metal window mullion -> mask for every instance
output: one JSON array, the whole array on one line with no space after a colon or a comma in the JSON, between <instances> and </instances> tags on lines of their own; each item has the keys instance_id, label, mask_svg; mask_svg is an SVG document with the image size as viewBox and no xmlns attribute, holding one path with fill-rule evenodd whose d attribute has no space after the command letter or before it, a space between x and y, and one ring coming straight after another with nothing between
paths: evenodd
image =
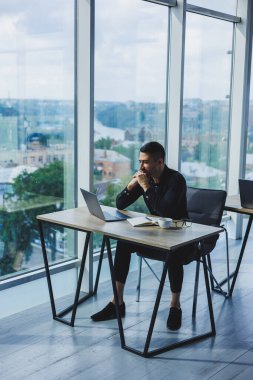
<instances>
[{"instance_id":1,"label":"metal window mullion","mask_svg":"<svg viewBox=\"0 0 253 380\"><path fill-rule=\"evenodd\" d=\"M75 5L74 28L74 206L77 207L77 198L78 178L77 180L78 172L77 168L78 166L78 148L77 150L78 144L78 62L77 64L78 56L78 0L75 0L74 7ZM76 237L75 239L75 249L76 247Z\"/></svg>"},{"instance_id":2,"label":"metal window mullion","mask_svg":"<svg viewBox=\"0 0 253 380\"><path fill-rule=\"evenodd\" d=\"M166 85L165 104L165 131L164 144L166 155L166 163L168 159L168 121L169 101L169 82L170 62L170 38L171 18L171 12L169 7L168 12L168 18L167 37L167 56L166 75Z\"/></svg>"},{"instance_id":3,"label":"metal window mullion","mask_svg":"<svg viewBox=\"0 0 253 380\"><path fill-rule=\"evenodd\" d=\"M90 1L78 0L77 19L77 134L78 138L76 143L77 155L77 184L76 188L77 206L85 205L80 192L80 187L88 189L92 188L94 149L94 119L93 115L94 101L94 13L95 4L94 0ZM93 281L92 244L90 244L89 256L85 268L86 273L84 283L85 291L91 291ZM78 232L78 257L81 258L84 242L84 234Z\"/></svg>"},{"instance_id":4,"label":"metal window mullion","mask_svg":"<svg viewBox=\"0 0 253 380\"><path fill-rule=\"evenodd\" d=\"M244 137L241 142L241 151L243 152L243 156L241 159L240 171L239 175L244 178L246 173L246 165L247 143L248 121L249 117L250 95L251 82L253 79L251 76L252 55L253 33L253 4L251 0L248 0L248 9L247 13L248 15L248 19L246 33L246 43L245 54L244 77L243 109L242 114L242 127L247 129L243 135Z\"/></svg>"},{"instance_id":5,"label":"metal window mullion","mask_svg":"<svg viewBox=\"0 0 253 380\"><path fill-rule=\"evenodd\" d=\"M160 5L171 7L177 6L177 0L144 0L142 1L150 2L155 4Z\"/></svg>"},{"instance_id":6,"label":"metal window mullion","mask_svg":"<svg viewBox=\"0 0 253 380\"><path fill-rule=\"evenodd\" d=\"M196 13L201 15L219 19L230 22L236 23L240 23L241 21L241 17L235 16L228 14L220 12L206 8L201 7L189 4L187 4L186 7L186 11L189 12Z\"/></svg>"},{"instance_id":7,"label":"metal window mullion","mask_svg":"<svg viewBox=\"0 0 253 380\"><path fill-rule=\"evenodd\" d=\"M228 194L236 194L238 191L238 178L242 176L244 171L245 155L245 143L246 127L248 111L248 105L250 84L249 80L250 76L251 46L252 42L252 2L250 1L240 1L238 4L238 11L242 18L243 22L236 25L234 51L233 57L234 61L233 66L233 83L231 97L231 115L230 132L229 159L228 190ZM233 213L231 215L231 222L228 227L230 237L237 238L241 237L242 227L242 222L241 217Z\"/></svg>"},{"instance_id":8,"label":"metal window mullion","mask_svg":"<svg viewBox=\"0 0 253 380\"><path fill-rule=\"evenodd\" d=\"M186 0L178 0L178 6L171 9L170 36L170 51L169 76L168 80L169 88L168 92L169 96L167 127L168 134L167 139L167 153L168 151L167 163L172 169L180 170L181 154L182 117L183 99L183 89L184 67L184 56L185 32L186 10L185 12Z\"/></svg>"},{"instance_id":9,"label":"metal window mullion","mask_svg":"<svg viewBox=\"0 0 253 380\"><path fill-rule=\"evenodd\" d=\"M230 140L231 130L231 116L232 104L232 100L231 95L233 90L233 86L234 74L233 76L234 70L234 62L235 42L236 25L234 22L233 27L232 46L231 68L230 76L230 80L229 99L228 118L229 118L228 123L228 129L227 136L228 140L227 149L227 156L226 175L226 182L225 180L226 186L226 191L228 188L228 184L229 180L228 177L230 161L230 157L229 155L231 139Z\"/></svg>"},{"instance_id":10,"label":"metal window mullion","mask_svg":"<svg viewBox=\"0 0 253 380\"><path fill-rule=\"evenodd\" d=\"M180 100L180 114L179 133L179 137L178 160L178 170L182 171L181 170L182 158L182 144L183 124L183 116L184 96L184 84L185 64L185 54L186 34L186 11L187 1L185 0L184 6L185 8L183 13L182 26L182 43L181 64L181 79Z\"/></svg>"}]
</instances>

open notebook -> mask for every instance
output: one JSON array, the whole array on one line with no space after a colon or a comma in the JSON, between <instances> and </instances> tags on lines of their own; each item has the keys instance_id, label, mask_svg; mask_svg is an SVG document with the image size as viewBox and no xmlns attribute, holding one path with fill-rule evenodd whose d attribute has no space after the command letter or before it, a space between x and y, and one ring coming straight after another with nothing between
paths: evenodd
<instances>
[{"instance_id":1,"label":"open notebook","mask_svg":"<svg viewBox=\"0 0 253 380\"><path fill-rule=\"evenodd\" d=\"M136 227L141 226L145 226L158 225L158 221L159 217L156 217L143 216L139 217L136 217L128 219L127 220L132 226Z\"/></svg>"}]
</instances>

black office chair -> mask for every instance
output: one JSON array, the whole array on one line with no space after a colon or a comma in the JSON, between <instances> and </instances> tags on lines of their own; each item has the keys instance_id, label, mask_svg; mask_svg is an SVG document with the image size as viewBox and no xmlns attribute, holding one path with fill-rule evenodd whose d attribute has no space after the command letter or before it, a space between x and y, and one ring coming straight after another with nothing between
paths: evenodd
<instances>
[{"instance_id":1,"label":"black office chair","mask_svg":"<svg viewBox=\"0 0 253 380\"><path fill-rule=\"evenodd\" d=\"M226 191L221 190L201 189L189 187L187 189L187 205L189 218L193 222L213 226L222 227L225 233L226 245L227 280L228 290L226 293L221 287L220 284L215 277L212 270L210 253L212 252L216 245L219 235L213 238L205 239L200 248L202 252L201 255L207 257L207 269L209 273L212 290L217 291L226 297L229 293L230 287L229 259L228 242L228 236L226 228L220 225L227 194ZM196 264L196 268L194 289L193 308L192 315L195 316L196 312L200 265L201 259L197 257Z\"/></svg>"},{"instance_id":2,"label":"black office chair","mask_svg":"<svg viewBox=\"0 0 253 380\"><path fill-rule=\"evenodd\" d=\"M220 226L222 216L227 194L226 191L219 190L200 189L189 187L187 189L187 204L189 219L194 223L198 223L213 226ZM196 313L197 300L199 277L200 264L201 261L204 266L207 258L207 271L209 272L211 285L212 290L216 290L225 296L229 293L229 273L228 240L226 228L222 227L226 235L227 270L228 289L228 293L223 290L213 274L210 256L211 251L215 248L219 235L206 239L198 244L198 252L196 252L196 268L193 303L192 316L195 317ZM140 298L142 262L144 260L147 265L159 282L160 281L158 277L144 255L137 253L139 257L139 271L137 289L137 302ZM157 254L155 260L163 261L162 257L157 259ZM148 259L152 259L152 257L148 255Z\"/></svg>"}]
</instances>

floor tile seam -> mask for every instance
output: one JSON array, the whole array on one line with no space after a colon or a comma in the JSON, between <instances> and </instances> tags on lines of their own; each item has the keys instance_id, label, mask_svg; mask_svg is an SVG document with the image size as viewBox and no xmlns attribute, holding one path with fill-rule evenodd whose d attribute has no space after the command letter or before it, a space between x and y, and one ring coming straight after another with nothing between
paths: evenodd
<instances>
[{"instance_id":1,"label":"floor tile seam","mask_svg":"<svg viewBox=\"0 0 253 380\"><path fill-rule=\"evenodd\" d=\"M232 364L240 364L235 362L237 361L237 360L251 350L252 349L247 349L246 351L238 355L238 356L228 363L222 368L217 371L218 372L212 375L212 376L207 378L207 380L210 380L219 373ZM246 362L245 365L247 365Z\"/></svg>"}]
</instances>

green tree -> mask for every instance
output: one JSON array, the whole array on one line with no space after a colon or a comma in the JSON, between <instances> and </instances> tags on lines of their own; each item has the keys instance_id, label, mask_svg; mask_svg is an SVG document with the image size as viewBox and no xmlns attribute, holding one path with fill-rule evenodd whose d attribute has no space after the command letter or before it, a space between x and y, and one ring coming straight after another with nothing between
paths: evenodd
<instances>
[{"instance_id":1,"label":"green tree","mask_svg":"<svg viewBox=\"0 0 253 380\"><path fill-rule=\"evenodd\" d=\"M14 267L17 260L17 255L24 255L27 262L32 252L30 243L34 237L38 235L38 225L36 217L39 214L47 213L59 210L62 206L61 200L63 196L64 172L63 162L56 161L31 173L25 171L15 178L12 192L5 194L5 208L0 211L0 238L5 244L3 257L0 261L0 275L8 274L20 269ZM50 226L44 230L46 236L50 236L49 232Z\"/></svg>"},{"instance_id":2,"label":"green tree","mask_svg":"<svg viewBox=\"0 0 253 380\"><path fill-rule=\"evenodd\" d=\"M63 197L64 181L64 170L62 161L56 161L44 167L37 169L34 173L29 173L25 171L15 178L13 185L13 190L14 196L20 199L29 196L29 193L44 195L48 195L58 197Z\"/></svg>"},{"instance_id":3,"label":"green tree","mask_svg":"<svg viewBox=\"0 0 253 380\"><path fill-rule=\"evenodd\" d=\"M136 124L136 120L137 114L136 109L129 108L126 104L122 103L116 103L112 104L100 107L99 108L97 104L97 108L95 111L95 115L96 119L102 123L103 125L108 126L112 128L117 128L126 129L132 127Z\"/></svg>"},{"instance_id":4,"label":"green tree","mask_svg":"<svg viewBox=\"0 0 253 380\"><path fill-rule=\"evenodd\" d=\"M101 200L101 203L104 205L112 207L115 207L115 204L117 195L121 190L121 185L117 184L109 184L107 188L105 197Z\"/></svg>"},{"instance_id":5,"label":"green tree","mask_svg":"<svg viewBox=\"0 0 253 380\"><path fill-rule=\"evenodd\" d=\"M103 149L110 150L112 145L112 139L108 137L106 138L102 138L96 141L94 145L95 145L95 149Z\"/></svg>"}]
</instances>

